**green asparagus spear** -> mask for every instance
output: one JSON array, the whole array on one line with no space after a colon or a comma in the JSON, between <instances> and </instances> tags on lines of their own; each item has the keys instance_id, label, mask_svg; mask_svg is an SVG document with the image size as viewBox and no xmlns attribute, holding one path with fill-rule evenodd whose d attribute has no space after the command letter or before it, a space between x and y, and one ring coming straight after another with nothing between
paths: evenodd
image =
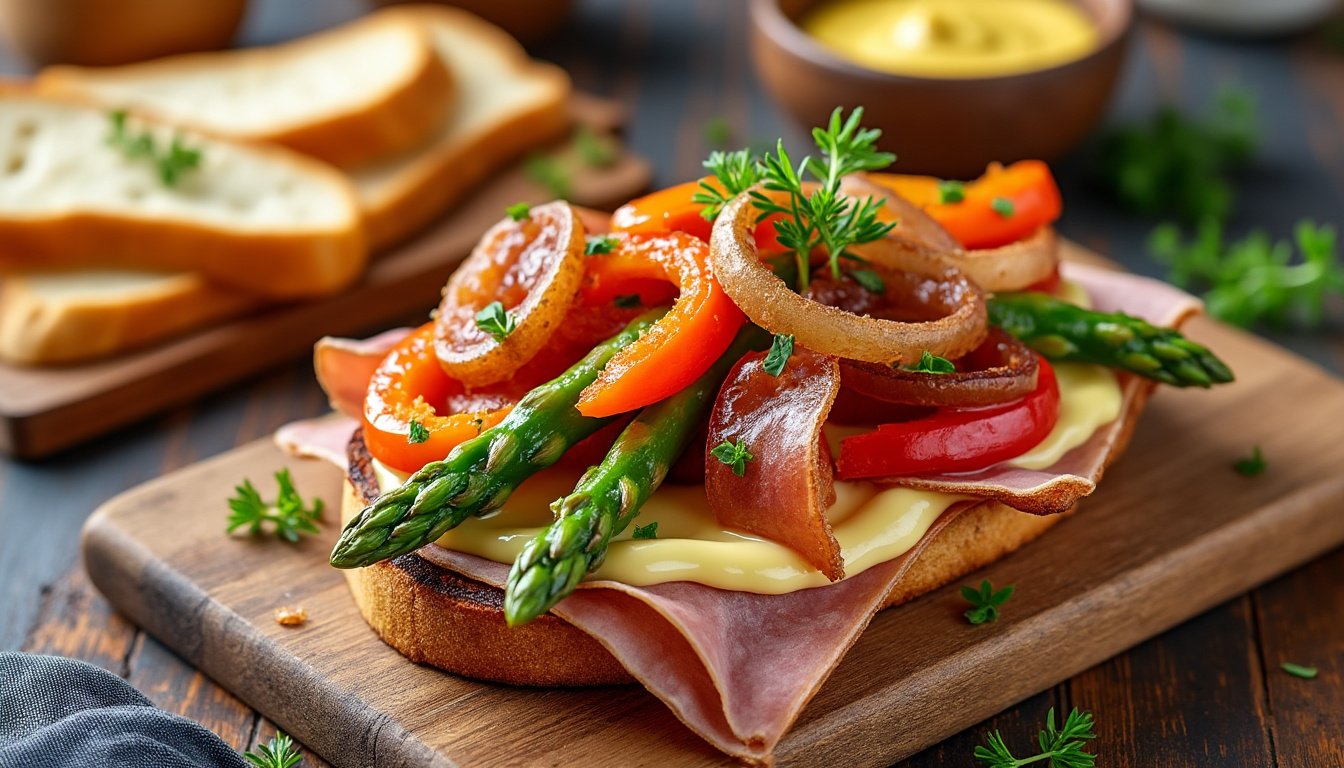
<instances>
[{"instance_id":1,"label":"green asparagus spear","mask_svg":"<svg viewBox=\"0 0 1344 768\"><path fill-rule=\"evenodd\" d=\"M1155 326L1143 320L1121 313L1102 313L1084 309L1042 293L1005 293L996 295L988 302L989 322L1019 339L1050 360L1092 363L1125 370L1169 385L1209 387L1214 384L1231 382L1234 377L1229 368L1205 347L1187 339L1177 330Z\"/></svg>"},{"instance_id":2,"label":"green asparagus spear","mask_svg":"<svg viewBox=\"0 0 1344 768\"><path fill-rule=\"evenodd\" d=\"M658 310L638 316L621 333L597 346L565 373L528 393L499 424L458 445L445 459L425 465L398 487L381 495L346 525L329 559L336 568L362 567L407 553L433 541L469 517L497 510L523 480L558 460L570 446L601 428L613 419L584 417L574 408L581 391L595 380L608 361L621 349L631 344L666 311Z\"/></svg>"},{"instance_id":3,"label":"green asparagus spear","mask_svg":"<svg viewBox=\"0 0 1344 768\"><path fill-rule=\"evenodd\" d=\"M512 566L507 583L504 602L505 619L512 627L535 619L574 590L585 575L596 569L604 558L611 539L625 529L637 515L641 506L662 482L672 462L684 450L705 410L712 405L718 388L730 368L746 351L763 345L764 334L750 326L742 331L727 352L693 384L666 400L645 408L621 433L600 465L590 468L571 493L550 505L557 519L523 549Z\"/></svg>"}]
</instances>

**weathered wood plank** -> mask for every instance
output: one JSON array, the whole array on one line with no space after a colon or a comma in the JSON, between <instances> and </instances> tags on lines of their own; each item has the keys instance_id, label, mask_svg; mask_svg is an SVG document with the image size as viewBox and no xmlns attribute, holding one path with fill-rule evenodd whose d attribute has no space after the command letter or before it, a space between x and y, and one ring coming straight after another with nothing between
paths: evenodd
<instances>
[{"instance_id":1,"label":"weathered wood plank","mask_svg":"<svg viewBox=\"0 0 1344 768\"><path fill-rule=\"evenodd\" d=\"M196 721L217 734L235 750L245 750L250 743L257 716L252 709L150 636L140 634L129 658L128 682L142 692L158 707Z\"/></svg>"},{"instance_id":2,"label":"weathered wood plank","mask_svg":"<svg viewBox=\"0 0 1344 768\"><path fill-rule=\"evenodd\" d=\"M64 656L86 661L121 676L126 676L128 661L138 630L122 616L114 611L106 599L93 588L81 563L77 563L71 571L43 592L41 606L34 626L23 646L27 652Z\"/></svg>"}]
</instances>

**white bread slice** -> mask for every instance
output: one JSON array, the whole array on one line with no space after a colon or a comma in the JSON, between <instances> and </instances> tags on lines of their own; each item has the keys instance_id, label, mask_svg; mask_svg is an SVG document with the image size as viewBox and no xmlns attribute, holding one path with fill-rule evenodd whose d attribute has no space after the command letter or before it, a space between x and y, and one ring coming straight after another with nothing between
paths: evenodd
<instances>
[{"instance_id":1,"label":"white bread slice","mask_svg":"<svg viewBox=\"0 0 1344 768\"><path fill-rule=\"evenodd\" d=\"M386 17L397 18L427 29L438 52L456 78L457 102L449 117L428 141L416 148L352 173L365 210L367 230L373 247L381 248L406 238L460 201L497 170L533 148L564 136L570 126L566 106L571 84L564 70L530 59L518 43L502 30L466 12L441 6L396 6L382 12Z\"/></svg>"},{"instance_id":2,"label":"white bread slice","mask_svg":"<svg viewBox=\"0 0 1344 768\"><path fill-rule=\"evenodd\" d=\"M257 299L215 288L193 274L102 270L86 270L69 273L37 273L7 277L0 286L0 360L25 365L47 365L83 362L150 344L208 324L241 315L261 305Z\"/></svg>"},{"instance_id":3,"label":"white bread slice","mask_svg":"<svg viewBox=\"0 0 1344 768\"><path fill-rule=\"evenodd\" d=\"M130 158L107 143L109 120L105 110L18 92L0 92L0 269L11 272L101 268L197 272L212 283L259 296L290 298L328 294L340 290L361 275L367 256L358 201L347 178L327 165L285 149L186 134L182 142L202 152L201 164L170 189L162 183L151 160ZM160 145L166 145L178 130L131 119L131 132L150 131Z\"/></svg>"},{"instance_id":4,"label":"white bread slice","mask_svg":"<svg viewBox=\"0 0 1344 768\"><path fill-rule=\"evenodd\" d=\"M181 55L143 63L108 68L50 67L36 79L39 92L79 97L113 108L128 108L173 123L224 136L277 143L347 168L418 145L442 123L454 102L452 76L431 45L427 33L402 14L376 13L341 27L277 46L222 52Z\"/></svg>"}]
</instances>

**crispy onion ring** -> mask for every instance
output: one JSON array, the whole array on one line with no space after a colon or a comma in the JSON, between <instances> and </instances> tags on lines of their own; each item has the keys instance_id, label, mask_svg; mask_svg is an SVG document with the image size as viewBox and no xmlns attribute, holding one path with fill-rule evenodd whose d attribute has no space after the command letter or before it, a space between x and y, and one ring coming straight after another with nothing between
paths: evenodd
<instances>
[{"instance_id":1,"label":"crispy onion ring","mask_svg":"<svg viewBox=\"0 0 1344 768\"><path fill-rule=\"evenodd\" d=\"M897 228L884 240L856 246L851 251L880 263L884 258L884 252L893 249L915 249L940 254L964 273L985 292L1021 290L1050 278L1058 266L1058 245L1054 229L1044 226L1027 239L992 249L966 250L936 221L916 205L887 187L868 180L864 175L853 175L842 180L842 189L848 196L871 197L884 200L882 219L899 221Z\"/></svg>"},{"instance_id":2,"label":"crispy onion ring","mask_svg":"<svg viewBox=\"0 0 1344 768\"><path fill-rule=\"evenodd\" d=\"M469 386L487 385L507 379L541 350L563 319L578 290L584 272L584 227L576 211L562 200L531 208L529 215L518 222L507 217L490 229L446 284L437 316L434 349L442 367L450 377ZM517 326L499 342L476 325L476 314L494 301L500 301Z\"/></svg>"},{"instance_id":3,"label":"crispy onion ring","mask_svg":"<svg viewBox=\"0 0 1344 768\"><path fill-rule=\"evenodd\" d=\"M872 363L841 360L841 374L844 385L863 395L886 402L935 407L979 407L1009 402L1025 396L1036 389L1039 365L1037 356L1021 342L997 329L991 329L984 343L973 352L957 362L958 370L952 373L940 374L915 372Z\"/></svg>"},{"instance_id":4,"label":"crispy onion ring","mask_svg":"<svg viewBox=\"0 0 1344 768\"><path fill-rule=\"evenodd\" d=\"M919 359L925 351L954 360L976 348L985 337L987 322L984 294L964 274L928 250L920 248L883 248L882 266L935 279L955 305L955 310L939 319L921 322L903 322L853 314L796 294L760 260L754 236L757 212L746 192L729 203L717 219L711 237L711 262L718 280L731 299L755 322L775 334L793 334L797 343L818 352L875 363L896 364Z\"/></svg>"}]
</instances>

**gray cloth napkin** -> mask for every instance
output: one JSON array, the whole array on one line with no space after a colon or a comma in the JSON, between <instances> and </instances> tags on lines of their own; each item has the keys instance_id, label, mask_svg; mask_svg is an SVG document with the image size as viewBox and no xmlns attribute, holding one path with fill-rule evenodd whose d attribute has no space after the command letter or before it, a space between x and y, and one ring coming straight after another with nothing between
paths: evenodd
<instances>
[{"instance_id":1,"label":"gray cloth napkin","mask_svg":"<svg viewBox=\"0 0 1344 768\"><path fill-rule=\"evenodd\" d=\"M147 768L247 768L247 763L215 734L193 721L156 709L149 700L119 677L87 663L61 657L0 652L0 768Z\"/></svg>"}]
</instances>

